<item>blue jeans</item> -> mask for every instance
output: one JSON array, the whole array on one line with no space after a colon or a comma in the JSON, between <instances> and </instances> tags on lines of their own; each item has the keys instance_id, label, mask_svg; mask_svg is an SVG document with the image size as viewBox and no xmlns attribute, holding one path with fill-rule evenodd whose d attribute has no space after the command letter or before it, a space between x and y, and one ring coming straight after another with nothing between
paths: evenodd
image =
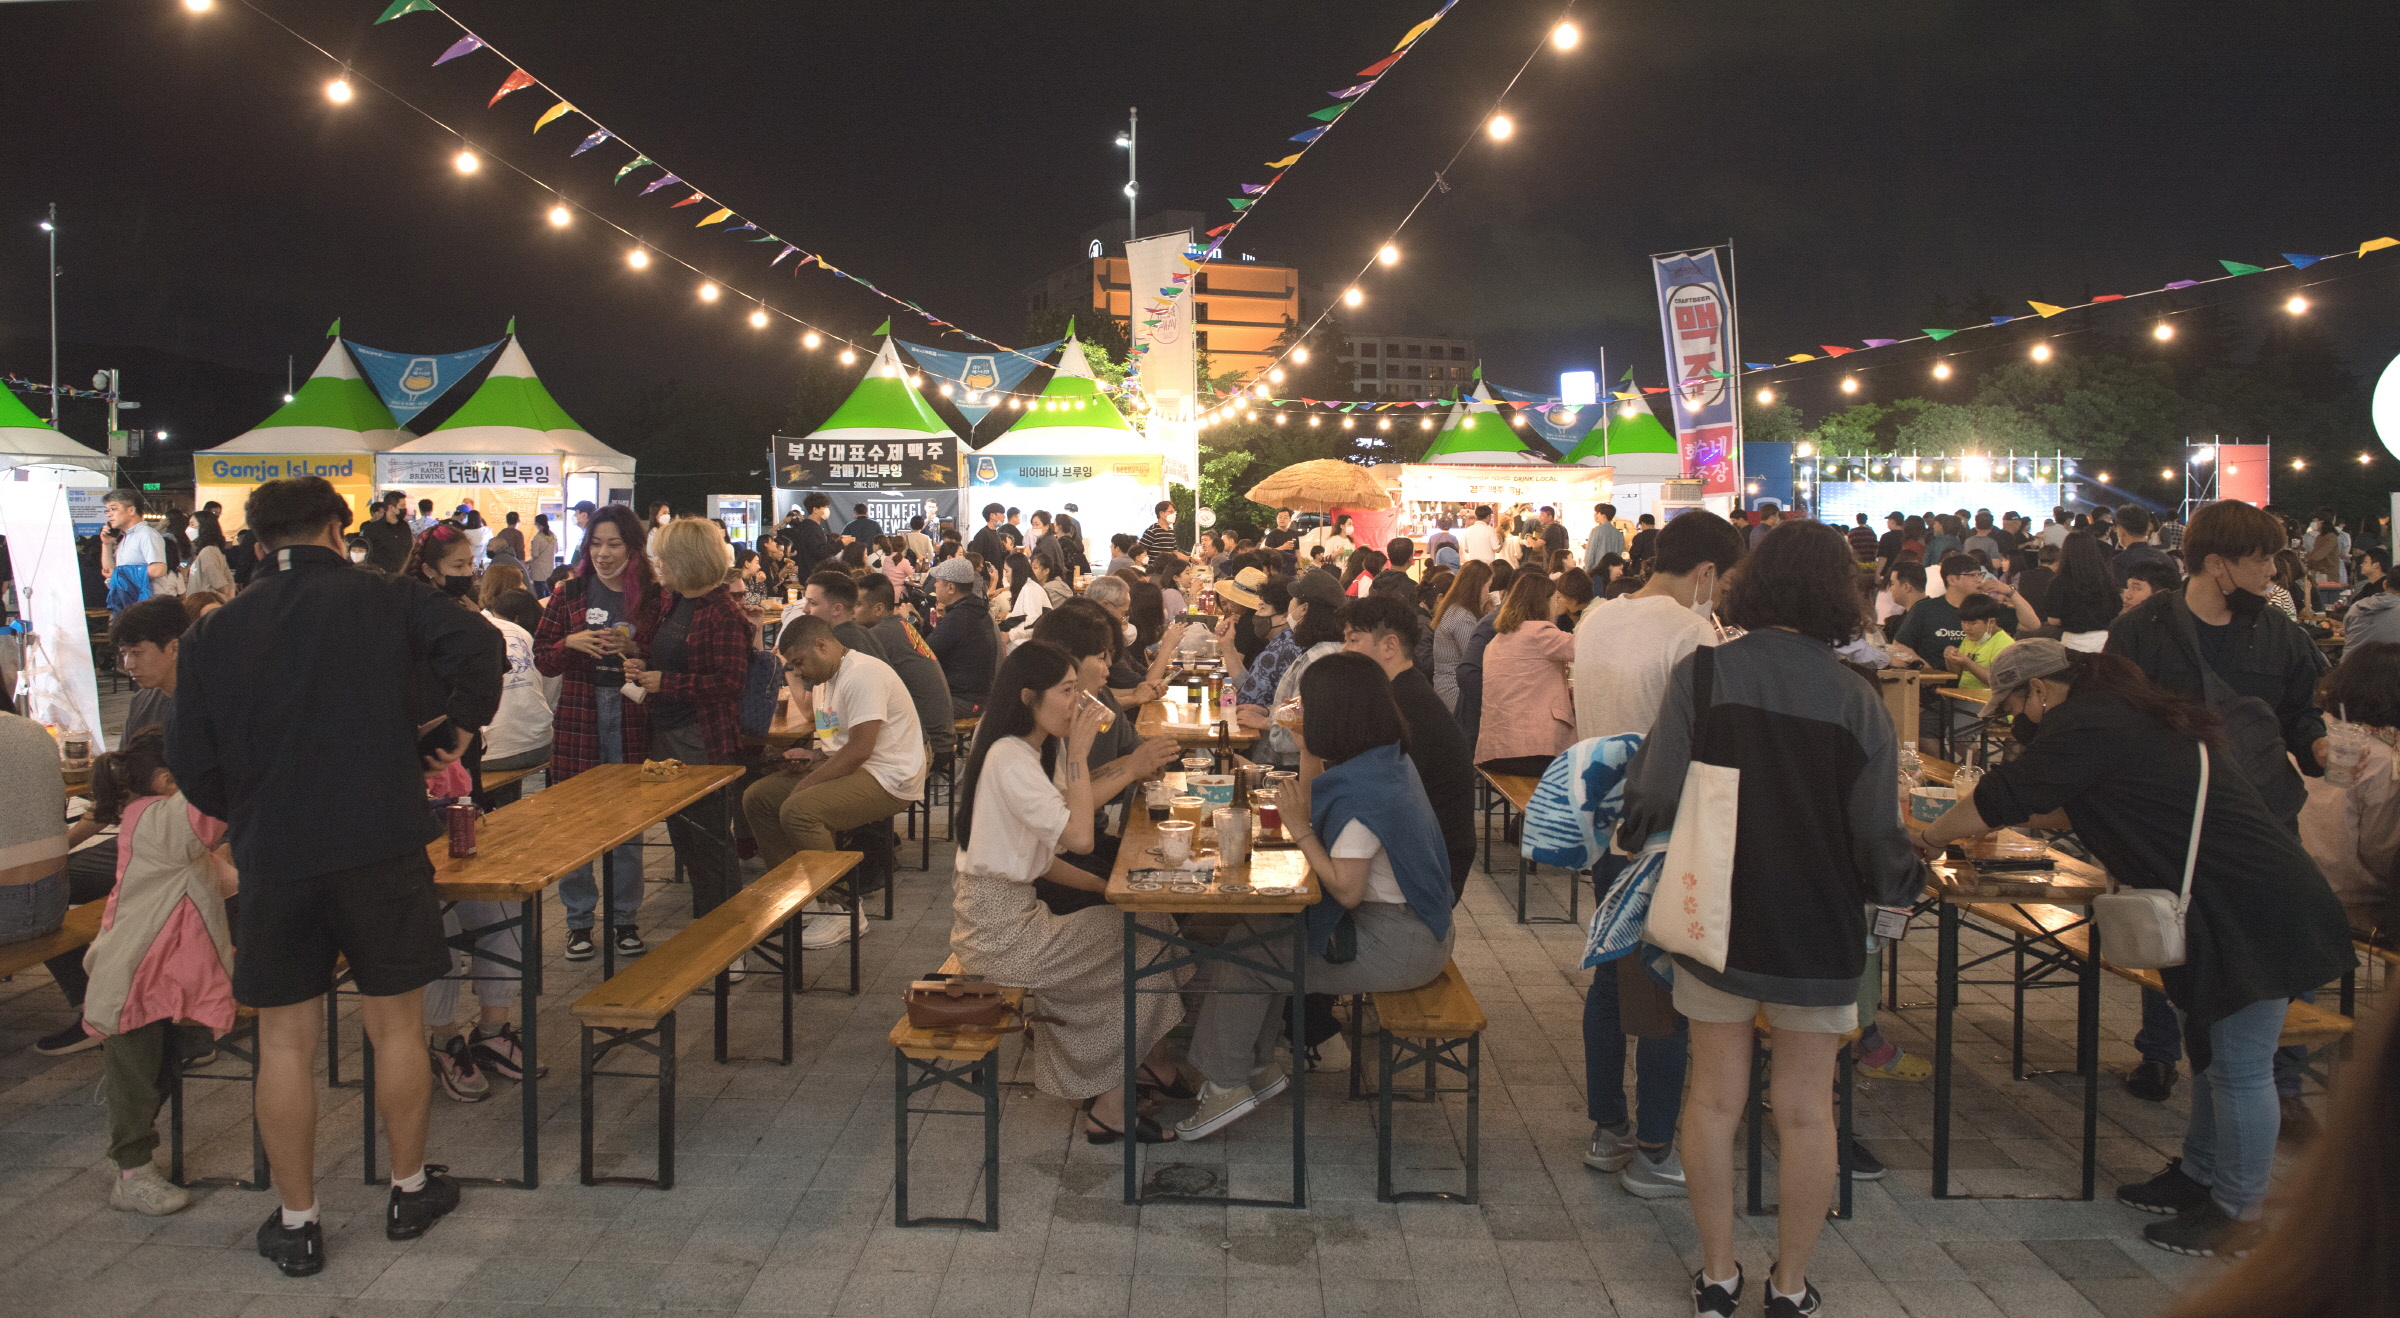
<instances>
[{"instance_id":1,"label":"blue jeans","mask_svg":"<svg viewBox=\"0 0 2400 1318\"><path fill-rule=\"evenodd\" d=\"M1621 1023L1617 963L1611 962L1597 967L1587 997L1583 1023L1588 1115L1596 1124L1613 1126L1628 1120L1624 1078L1627 1046ZM1638 1107L1637 1141L1659 1147L1673 1142L1681 1105L1688 1059L1688 1025L1680 1021L1676 1032L1666 1037L1640 1039L1635 1049L1635 1095ZM1628 860L1608 855L1595 870L1595 878L1603 894Z\"/></svg>"},{"instance_id":2,"label":"blue jeans","mask_svg":"<svg viewBox=\"0 0 2400 1318\"><path fill-rule=\"evenodd\" d=\"M2141 991L2142 1024L2133 1041L2138 1054L2144 1061L2174 1065L2183 1058L2181 1018L2163 993L2146 988ZM2305 1046L2293 1045L2276 1049L2273 1063L2275 1089L2280 1097L2296 1097L2302 1092L2303 1068L2309 1051ZM2313 991L2301 995L2303 1000L2313 1002L2316 996Z\"/></svg>"},{"instance_id":3,"label":"blue jeans","mask_svg":"<svg viewBox=\"0 0 2400 1318\"><path fill-rule=\"evenodd\" d=\"M2213 1057L2192 1088L2190 1118L2182 1152L2182 1171L2209 1188L2218 1206L2237 1220L2254 1221L2260 1217L2269 1182L2280 1125L2273 1061L2288 1004L2281 998L2254 1003L2210 1026L2209 1036Z\"/></svg>"},{"instance_id":4,"label":"blue jeans","mask_svg":"<svg viewBox=\"0 0 2400 1318\"><path fill-rule=\"evenodd\" d=\"M637 840L614 848L612 887L615 921L620 924L634 925L642 901L644 886L641 844ZM587 864L563 879L558 887L569 930L590 930L594 925L599 896L592 866ZM595 695L603 763L623 763L622 697L616 690L598 690Z\"/></svg>"}]
</instances>

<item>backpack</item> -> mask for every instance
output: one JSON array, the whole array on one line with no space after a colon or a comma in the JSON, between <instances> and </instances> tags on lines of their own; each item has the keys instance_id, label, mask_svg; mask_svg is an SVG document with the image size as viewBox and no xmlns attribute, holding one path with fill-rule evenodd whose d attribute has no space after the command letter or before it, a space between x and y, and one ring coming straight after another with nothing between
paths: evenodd
<instances>
[{"instance_id":1,"label":"backpack","mask_svg":"<svg viewBox=\"0 0 2400 1318\"><path fill-rule=\"evenodd\" d=\"M2185 657L2202 676L2203 702L2221 721L2224 758L2235 765L2254 787L2274 818L2288 822L2295 820L2306 801L2306 785L2289 757L2278 712L2265 699L2239 694L2211 668L2200 653L2194 623L2187 607L2177 598L2167 610L2171 630Z\"/></svg>"}]
</instances>

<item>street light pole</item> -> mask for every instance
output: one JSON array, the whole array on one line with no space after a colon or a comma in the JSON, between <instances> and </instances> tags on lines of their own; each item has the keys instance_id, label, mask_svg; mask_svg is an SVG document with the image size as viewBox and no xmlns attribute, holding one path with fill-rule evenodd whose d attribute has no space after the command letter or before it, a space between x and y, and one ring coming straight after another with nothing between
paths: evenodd
<instances>
[{"instance_id":1,"label":"street light pole","mask_svg":"<svg viewBox=\"0 0 2400 1318\"><path fill-rule=\"evenodd\" d=\"M1129 126L1125 141L1128 154L1128 181L1124 190L1128 200L1129 214L1128 245L1138 236L1138 107L1129 107Z\"/></svg>"},{"instance_id":2,"label":"street light pole","mask_svg":"<svg viewBox=\"0 0 2400 1318\"><path fill-rule=\"evenodd\" d=\"M53 430L59 425L58 339L58 305L57 280L59 272L56 261L56 203L48 205L48 216L40 225L48 239L50 359L50 420Z\"/></svg>"}]
</instances>

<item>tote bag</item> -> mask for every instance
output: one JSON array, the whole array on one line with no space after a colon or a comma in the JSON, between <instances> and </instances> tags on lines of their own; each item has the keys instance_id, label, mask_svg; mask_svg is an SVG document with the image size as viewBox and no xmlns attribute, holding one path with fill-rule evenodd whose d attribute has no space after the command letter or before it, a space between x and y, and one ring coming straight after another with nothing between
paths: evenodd
<instances>
[{"instance_id":1,"label":"tote bag","mask_svg":"<svg viewBox=\"0 0 2400 1318\"><path fill-rule=\"evenodd\" d=\"M1704 763L1701 759L1712 700L1714 649L1705 645L1694 652L1694 712L1690 760L1664 858L1646 917L1644 940L1720 973L1726 964L1730 928L1732 874L1736 842L1740 779L1740 769Z\"/></svg>"}]
</instances>

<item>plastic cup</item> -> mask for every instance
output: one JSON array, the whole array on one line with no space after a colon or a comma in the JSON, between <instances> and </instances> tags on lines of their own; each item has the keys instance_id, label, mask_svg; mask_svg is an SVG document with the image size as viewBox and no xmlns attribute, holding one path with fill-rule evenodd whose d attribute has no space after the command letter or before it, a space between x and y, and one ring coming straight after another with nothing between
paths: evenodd
<instances>
[{"instance_id":1,"label":"plastic cup","mask_svg":"<svg viewBox=\"0 0 2400 1318\"><path fill-rule=\"evenodd\" d=\"M1258 836L1263 839L1280 839L1282 832L1279 805L1275 795L1262 789L1251 793L1249 799L1257 818Z\"/></svg>"},{"instance_id":2,"label":"plastic cup","mask_svg":"<svg viewBox=\"0 0 2400 1318\"><path fill-rule=\"evenodd\" d=\"M1228 807L1215 810L1211 818L1222 863L1229 866L1237 866L1247 863L1252 845L1252 815L1248 810Z\"/></svg>"},{"instance_id":3,"label":"plastic cup","mask_svg":"<svg viewBox=\"0 0 2400 1318\"><path fill-rule=\"evenodd\" d=\"M1193 795L1184 795L1169 798L1171 822L1183 822L1197 827L1207 807L1206 799Z\"/></svg>"},{"instance_id":4,"label":"plastic cup","mask_svg":"<svg viewBox=\"0 0 2400 1318\"><path fill-rule=\"evenodd\" d=\"M1081 694L1081 700L1098 711L1100 717L1099 730L1105 733L1111 729L1116 718L1116 712L1113 707L1090 692Z\"/></svg>"},{"instance_id":5,"label":"plastic cup","mask_svg":"<svg viewBox=\"0 0 2400 1318\"><path fill-rule=\"evenodd\" d=\"M1154 822L1166 820L1170 813L1170 802L1173 796L1179 794L1170 784L1162 780L1144 784L1144 799L1149 818Z\"/></svg>"},{"instance_id":6,"label":"plastic cup","mask_svg":"<svg viewBox=\"0 0 2400 1318\"><path fill-rule=\"evenodd\" d=\"M2365 730L2357 725L2338 718L2328 721L2329 754L2323 777L2329 786L2347 789L2355 784L2357 768L2361 760L2367 736Z\"/></svg>"},{"instance_id":7,"label":"plastic cup","mask_svg":"<svg viewBox=\"0 0 2400 1318\"><path fill-rule=\"evenodd\" d=\"M1192 857L1196 823L1179 818L1161 823L1158 830L1158 850L1160 858L1169 865L1182 866Z\"/></svg>"}]
</instances>

